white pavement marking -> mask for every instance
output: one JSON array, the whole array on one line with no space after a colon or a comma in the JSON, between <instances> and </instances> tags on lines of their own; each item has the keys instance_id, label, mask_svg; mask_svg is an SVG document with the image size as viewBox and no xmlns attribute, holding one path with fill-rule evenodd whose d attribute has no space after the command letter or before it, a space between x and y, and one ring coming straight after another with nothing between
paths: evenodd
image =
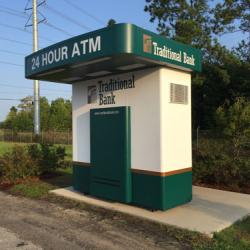
<instances>
[{"instance_id":1,"label":"white pavement marking","mask_svg":"<svg viewBox=\"0 0 250 250\"><path fill-rule=\"evenodd\" d=\"M190 203L165 211L158 211L152 212L148 210L130 205L118 203L119 202L110 202L102 200L89 196L84 195L78 192L74 191L72 187L50 191L55 194L87 203L93 205L135 216L156 222L163 224L173 225L178 227L196 231L212 236L213 233L221 230L231 225L236 221L250 214L250 195L218 190L207 188L193 186L193 199Z\"/></svg>"},{"instance_id":2,"label":"white pavement marking","mask_svg":"<svg viewBox=\"0 0 250 250\"><path fill-rule=\"evenodd\" d=\"M4 228L0 227L0 249L3 250L16 250L14 249L23 250L41 250L43 249L31 243L26 241L24 241L17 236L17 235L9 231Z\"/></svg>"}]
</instances>

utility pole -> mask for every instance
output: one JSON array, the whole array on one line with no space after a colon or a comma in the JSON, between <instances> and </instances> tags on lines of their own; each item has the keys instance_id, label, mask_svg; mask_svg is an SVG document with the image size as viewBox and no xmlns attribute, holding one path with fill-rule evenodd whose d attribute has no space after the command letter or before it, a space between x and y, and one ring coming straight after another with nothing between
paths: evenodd
<instances>
[{"instance_id":1,"label":"utility pole","mask_svg":"<svg viewBox=\"0 0 250 250\"><path fill-rule=\"evenodd\" d=\"M35 135L39 135L40 133L40 84L38 80L34 80L34 131ZM38 27L37 8L37 0L33 0L33 52L36 52L38 49Z\"/></svg>"},{"instance_id":2,"label":"utility pole","mask_svg":"<svg viewBox=\"0 0 250 250\"><path fill-rule=\"evenodd\" d=\"M25 12L31 10L32 10L32 13L30 14L28 19L25 25L25 28L32 26L33 26L33 53L37 51L38 51L38 24L46 21L46 18L37 10L39 6L40 6L46 3L46 0L44 0L37 4L37 0L33 0L32 8L28 6L30 2L30 0L28 0L25 8ZM38 80L34 80L34 96L33 100L34 106L34 134L36 135L40 135L40 85ZM43 17L39 22L38 18L38 13ZM31 19L31 16L33 20L32 24L28 24Z\"/></svg>"}]
</instances>

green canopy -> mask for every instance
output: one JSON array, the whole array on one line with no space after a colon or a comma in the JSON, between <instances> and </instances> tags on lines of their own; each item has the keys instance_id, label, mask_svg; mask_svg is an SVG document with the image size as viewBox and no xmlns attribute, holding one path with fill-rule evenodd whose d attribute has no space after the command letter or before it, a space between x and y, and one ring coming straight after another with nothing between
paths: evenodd
<instances>
[{"instance_id":1,"label":"green canopy","mask_svg":"<svg viewBox=\"0 0 250 250\"><path fill-rule=\"evenodd\" d=\"M189 46L164 37L143 29L132 24L118 24L112 26L77 36L42 49L30 55L25 58L25 77L29 79L36 79L57 82L72 83L76 81L90 79L111 74L123 73L125 72L159 66L175 68L185 71L201 71L201 51Z\"/></svg>"}]
</instances>

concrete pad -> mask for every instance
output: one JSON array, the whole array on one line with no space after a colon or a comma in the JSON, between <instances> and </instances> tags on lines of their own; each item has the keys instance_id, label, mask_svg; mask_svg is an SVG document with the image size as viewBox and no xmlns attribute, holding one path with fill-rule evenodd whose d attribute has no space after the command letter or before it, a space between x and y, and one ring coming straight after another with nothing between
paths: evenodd
<instances>
[{"instance_id":1,"label":"concrete pad","mask_svg":"<svg viewBox=\"0 0 250 250\"><path fill-rule=\"evenodd\" d=\"M217 232L231 225L236 221L250 214L250 195L212 189L203 187L193 186L193 199L190 203L165 211L156 211L152 212L148 210L130 205L120 203L101 200L94 197L84 195L76 191L74 191L72 187L54 190L50 192L58 195L84 202L88 204L97 206L131 215L145 219L163 224L172 225L182 228L197 231L211 236L215 232Z\"/></svg>"}]
</instances>

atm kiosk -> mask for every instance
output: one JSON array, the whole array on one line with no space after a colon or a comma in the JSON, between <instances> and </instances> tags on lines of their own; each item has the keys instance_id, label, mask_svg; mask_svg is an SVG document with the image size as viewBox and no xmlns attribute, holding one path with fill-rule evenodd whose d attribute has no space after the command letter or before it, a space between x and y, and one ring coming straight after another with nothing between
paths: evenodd
<instances>
[{"instance_id":1,"label":"atm kiosk","mask_svg":"<svg viewBox=\"0 0 250 250\"><path fill-rule=\"evenodd\" d=\"M191 71L201 71L201 54L199 50L166 38L131 24L119 24L77 36L50 46L30 55L25 58L25 78L72 84L73 132L73 186L75 190L99 198L131 204L155 210L165 210L189 202L192 198L191 98Z\"/></svg>"}]
</instances>

